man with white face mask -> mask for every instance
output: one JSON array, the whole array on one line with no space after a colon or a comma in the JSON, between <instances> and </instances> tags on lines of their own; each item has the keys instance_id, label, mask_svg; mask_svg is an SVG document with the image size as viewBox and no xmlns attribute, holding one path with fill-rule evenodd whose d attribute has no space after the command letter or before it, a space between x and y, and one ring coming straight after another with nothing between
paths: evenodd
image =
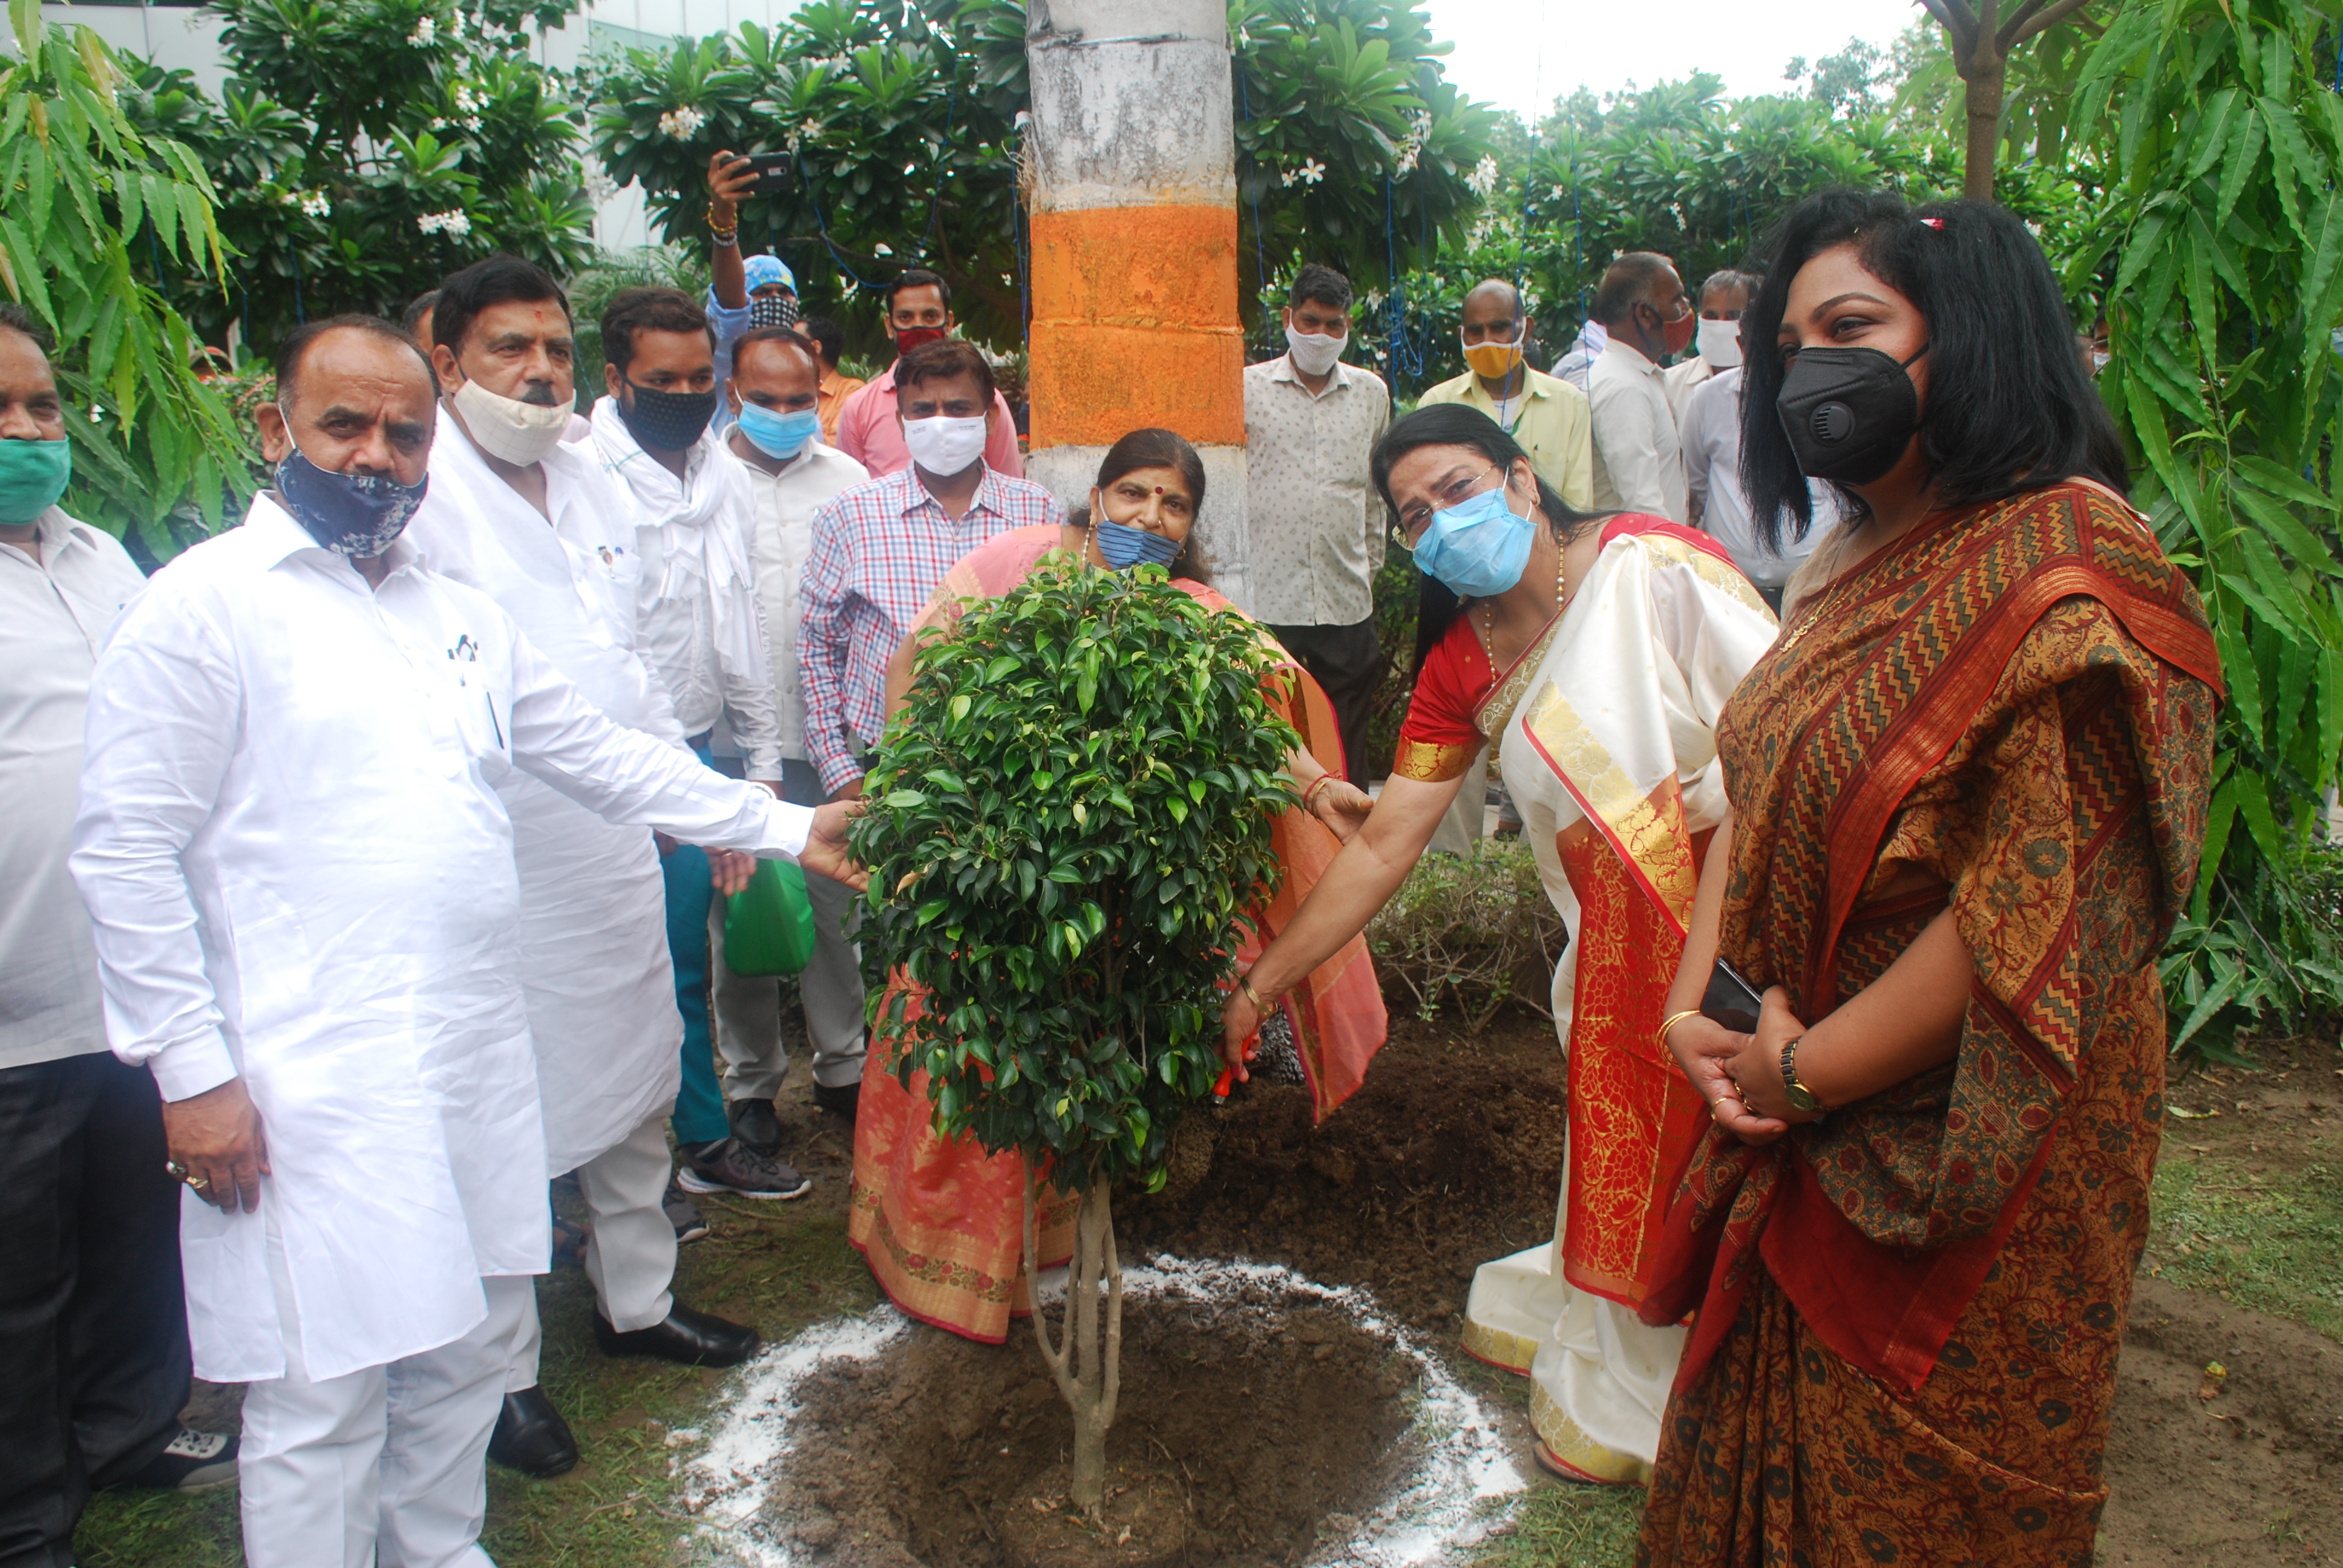
<instances>
[{"instance_id":1,"label":"man with white face mask","mask_svg":"<svg viewBox=\"0 0 2343 1568\"><path fill-rule=\"evenodd\" d=\"M962 340L941 337L909 351L895 366L892 387L900 437L912 462L908 469L843 491L814 513L811 546L799 589L803 616L797 649L804 687L804 745L831 800L860 797L867 753L884 729L886 665L948 571L960 558L998 534L1021 527L1064 522L1061 505L1039 484L993 471L984 455L1000 411L991 369L980 353Z\"/></svg>"},{"instance_id":2,"label":"man with white face mask","mask_svg":"<svg viewBox=\"0 0 2343 1568\"><path fill-rule=\"evenodd\" d=\"M1694 391L1715 376L1744 363L1739 322L1760 281L1755 276L1727 268L1711 274L1703 284L1694 345L1695 355L1666 369L1663 378L1664 394L1681 433Z\"/></svg>"},{"instance_id":3,"label":"man with white face mask","mask_svg":"<svg viewBox=\"0 0 2343 1568\"><path fill-rule=\"evenodd\" d=\"M664 1207L671 1170L664 1126L679 1089L682 1027L668 948L662 870L650 832L605 822L541 780L518 774L498 786L511 816L520 890L519 970L535 1047L549 1177L576 1171L591 1221L585 1264L598 1298L596 1338L606 1351L711 1365L734 1365L757 1348L755 1330L689 1309L669 1294L678 1237ZM551 278L530 263L499 254L446 278L434 310L434 366L442 397L438 437L430 452L430 491L410 529L440 573L494 599L556 667L611 719L689 753L669 692L638 646L638 512L588 445L562 443L574 402L574 346L568 302ZM532 1297L514 1337L507 1400L490 1457L536 1474L559 1473L578 1457L567 1426L538 1385L538 1334Z\"/></svg>"},{"instance_id":4,"label":"man with white face mask","mask_svg":"<svg viewBox=\"0 0 2343 1568\"><path fill-rule=\"evenodd\" d=\"M1289 353L1244 369L1250 602L1241 607L1263 622L1323 688L1335 709L1351 783L1367 784L1366 731L1372 701L1387 663L1373 622L1373 580L1383 560L1388 524L1369 477L1369 453L1390 422L1390 394L1379 376L1341 360L1349 335L1353 291L1347 279L1329 267L1311 263L1296 273L1282 316Z\"/></svg>"}]
</instances>

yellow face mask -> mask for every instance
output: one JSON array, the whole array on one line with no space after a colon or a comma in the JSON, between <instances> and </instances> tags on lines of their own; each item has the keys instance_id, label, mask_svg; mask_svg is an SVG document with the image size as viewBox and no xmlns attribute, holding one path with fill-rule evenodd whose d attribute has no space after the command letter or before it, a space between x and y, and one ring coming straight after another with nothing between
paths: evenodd
<instances>
[{"instance_id":1,"label":"yellow face mask","mask_svg":"<svg viewBox=\"0 0 2343 1568\"><path fill-rule=\"evenodd\" d=\"M1486 378L1496 379L1509 376L1522 360L1523 344L1518 337L1510 343L1483 343L1462 347L1463 356L1473 371Z\"/></svg>"}]
</instances>

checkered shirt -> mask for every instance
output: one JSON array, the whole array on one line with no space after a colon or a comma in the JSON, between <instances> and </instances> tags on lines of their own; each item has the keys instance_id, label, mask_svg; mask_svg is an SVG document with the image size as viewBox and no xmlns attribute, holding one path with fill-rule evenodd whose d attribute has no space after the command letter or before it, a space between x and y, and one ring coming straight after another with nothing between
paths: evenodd
<instances>
[{"instance_id":1,"label":"checkered shirt","mask_svg":"<svg viewBox=\"0 0 2343 1568\"><path fill-rule=\"evenodd\" d=\"M928 493L914 468L845 490L822 506L812 520L813 539L800 589L802 621L799 648L806 705L805 744L826 790L835 792L860 777L862 769L846 732L849 728L866 743L875 743L884 728L886 665L950 568L964 556L995 536L1017 528L1064 522L1063 508L1042 486L987 468L968 512L955 522Z\"/></svg>"}]
</instances>

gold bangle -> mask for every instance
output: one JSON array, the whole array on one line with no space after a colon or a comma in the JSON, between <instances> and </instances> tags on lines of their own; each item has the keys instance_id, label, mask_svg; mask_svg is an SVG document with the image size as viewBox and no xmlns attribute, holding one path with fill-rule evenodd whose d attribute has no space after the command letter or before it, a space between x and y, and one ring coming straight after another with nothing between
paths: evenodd
<instances>
[{"instance_id":1,"label":"gold bangle","mask_svg":"<svg viewBox=\"0 0 2343 1568\"><path fill-rule=\"evenodd\" d=\"M1249 974L1239 977L1238 984L1241 991L1258 1011L1265 1014L1271 1010L1272 1004L1262 999L1250 983Z\"/></svg>"},{"instance_id":2,"label":"gold bangle","mask_svg":"<svg viewBox=\"0 0 2343 1568\"><path fill-rule=\"evenodd\" d=\"M1332 773L1322 773L1319 778L1304 789L1301 800L1302 809L1308 811L1316 792L1332 781Z\"/></svg>"},{"instance_id":3,"label":"gold bangle","mask_svg":"<svg viewBox=\"0 0 2343 1568\"><path fill-rule=\"evenodd\" d=\"M1664 1049L1668 1049L1668 1037L1674 1027L1689 1018L1702 1016L1700 1010L1696 1008L1678 1011L1668 1016L1659 1027L1657 1033L1658 1043Z\"/></svg>"}]
</instances>

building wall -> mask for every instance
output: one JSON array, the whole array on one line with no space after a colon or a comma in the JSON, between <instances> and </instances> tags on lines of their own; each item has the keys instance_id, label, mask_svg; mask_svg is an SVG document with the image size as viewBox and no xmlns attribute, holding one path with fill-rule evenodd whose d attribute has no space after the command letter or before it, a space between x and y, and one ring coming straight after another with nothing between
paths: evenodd
<instances>
[{"instance_id":1,"label":"building wall","mask_svg":"<svg viewBox=\"0 0 2343 1568\"><path fill-rule=\"evenodd\" d=\"M530 51L543 65L564 70L576 68L590 48L659 45L670 41L732 31L745 22L777 28L796 10L799 0L589 0L560 28L539 32ZM46 4L43 15L51 25L86 25L117 51L136 55L169 69L187 69L207 94L218 97L227 75L227 58L218 41L224 23L207 8L187 5ZM596 241L608 248L621 249L650 243L642 193L632 182L598 206L595 227Z\"/></svg>"}]
</instances>

